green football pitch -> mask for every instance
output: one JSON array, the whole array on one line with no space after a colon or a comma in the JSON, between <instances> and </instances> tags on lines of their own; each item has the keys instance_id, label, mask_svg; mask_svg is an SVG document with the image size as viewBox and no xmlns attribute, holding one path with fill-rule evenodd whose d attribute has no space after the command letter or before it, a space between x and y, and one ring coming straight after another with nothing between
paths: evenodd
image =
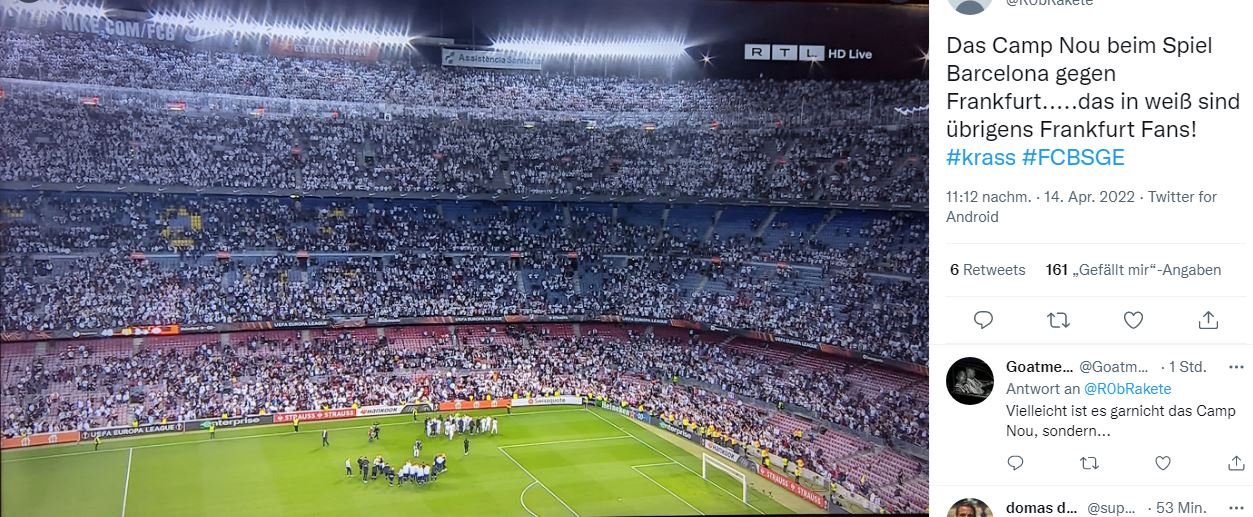
<instances>
[{"instance_id":1,"label":"green football pitch","mask_svg":"<svg viewBox=\"0 0 1253 517\"><path fill-rule=\"evenodd\" d=\"M422 461L429 462L440 451L448 454L448 470L432 484L390 487L382 477L364 484L354 465L356 457L380 455L396 467L412 457L411 442L422 434L422 422L413 423L411 416L303 423L298 434L286 425L219 430L211 441L206 432L107 440L94 452L90 443L8 451L0 459L3 516L49 516L334 515L483 515L556 516L792 513L809 510L785 490L759 485L779 500L750 489L748 504L742 502L739 480L710 468L710 480L702 479L700 454L693 444L683 444L620 415L597 408L522 408L500 418L499 435L471 435L470 455L463 455L461 434L454 440L423 437ZM368 443L366 426L376 420L382 424L380 441ZM329 429L330 447L321 447L321 429ZM354 476L345 476L344 460L353 459ZM743 470L753 484L762 480Z\"/></svg>"}]
</instances>

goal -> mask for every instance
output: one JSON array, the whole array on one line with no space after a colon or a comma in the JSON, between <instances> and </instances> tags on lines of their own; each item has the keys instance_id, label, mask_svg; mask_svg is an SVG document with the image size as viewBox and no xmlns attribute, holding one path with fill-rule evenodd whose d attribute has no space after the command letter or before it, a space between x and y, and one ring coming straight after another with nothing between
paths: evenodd
<instances>
[{"instance_id":1,"label":"goal","mask_svg":"<svg viewBox=\"0 0 1253 517\"><path fill-rule=\"evenodd\" d=\"M707 454L702 453L702 467L701 476L707 481L712 482L709 477L710 471L710 467L727 475L734 479L740 484L741 498L742 502L748 503L748 486L747 479L744 473L733 467L719 461Z\"/></svg>"}]
</instances>

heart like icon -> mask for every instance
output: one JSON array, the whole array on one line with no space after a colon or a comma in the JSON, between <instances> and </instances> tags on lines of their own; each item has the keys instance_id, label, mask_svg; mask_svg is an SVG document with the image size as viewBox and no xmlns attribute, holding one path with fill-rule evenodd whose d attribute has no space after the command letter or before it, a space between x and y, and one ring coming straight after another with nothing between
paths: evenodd
<instances>
[{"instance_id":1,"label":"heart like icon","mask_svg":"<svg viewBox=\"0 0 1253 517\"><path fill-rule=\"evenodd\" d=\"M1143 313L1139 311L1129 311L1124 313L1124 321L1131 329L1135 329L1139 327L1143 321L1144 317Z\"/></svg>"},{"instance_id":2,"label":"heart like icon","mask_svg":"<svg viewBox=\"0 0 1253 517\"><path fill-rule=\"evenodd\" d=\"M1156 465L1160 470L1164 471L1169 468L1172 459L1168 456L1157 456L1155 460Z\"/></svg>"}]
</instances>

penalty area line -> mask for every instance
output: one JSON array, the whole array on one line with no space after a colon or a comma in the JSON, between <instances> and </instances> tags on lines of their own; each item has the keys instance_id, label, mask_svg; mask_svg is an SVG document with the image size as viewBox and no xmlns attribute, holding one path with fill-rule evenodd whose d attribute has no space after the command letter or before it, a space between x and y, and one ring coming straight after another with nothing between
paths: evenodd
<instances>
[{"instance_id":1,"label":"penalty area line","mask_svg":"<svg viewBox=\"0 0 1253 517\"><path fill-rule=\"evenodd\" d=\"M620 436L602 437L594 438L576 439L540 442L505 445L497 447L501 449L551 445L579 443L612 440L620 440L632 437L628 435L622 435Z\"/></svg>"},{"instance_id":2,"label":"penalty area line","mask_svg":"<svg viewBox=\"0 0 1253 517\"><path fill-rule=\"evenodd\" d=\"M632 466L632 470L633 470L659 487L674 497L682 502L700 515L705 515L705 513L657 481L650 476L649 476L641 470L641 466ZM669 465L666 463L662 463L660 464L652 464L655 465Z\"/></svg>"},{"instance_id":3,"label":"penalty area line","mask_svg":"<svg viewBox=\"0 0 1253 517\"><path fill-rule=\"evenodd\" d=\"M721 486L706 479L694 470L678 461L673 457L665 453L626 430L617 424L605 418L596 412L589 409L584 409L594 416L623 432L640 443L676 463L682 467L703 480L707 483L712 485L758 513L763 515L766 513L749 503L742 500L737 496Z\"/></svg>"},{"instance_id":4,"label":"penalty area line","mask_svg":"<svg viewBox=\"0 0 1253 517\"><path fill-rule=\"evenodd\" d=\"M525 473L537 484L546 491L576 517L580 515L572 509L569 505L544 484L520 463L514 458L502 447L496 447L499 451L516 465L520 469Z\"/></svg>"},{"instance_id":5,"label":"penalty area line","mask_svg":"<svg viewBox=\"0 0 1253 517\"><path fill-rule=\"evenodd\" d=\"M631 468L643 468L659 466L665 466L670 465L677 464L677 462L672 461L668 462L654 463L649 464L635 465L631 466Z\"/></svg>"},{"instance_id":6,"label":"penalty area line","mask_svg":"<svg viewBox=\"0 0 1253 517\"><path fill-rule=\"evenodd\" d=\"M584 411L583 409L564 409L560 410L536 411L521 412L496 416L502 417L525 416L550 414L575 412Z\"/></svg>"}]
</instances>

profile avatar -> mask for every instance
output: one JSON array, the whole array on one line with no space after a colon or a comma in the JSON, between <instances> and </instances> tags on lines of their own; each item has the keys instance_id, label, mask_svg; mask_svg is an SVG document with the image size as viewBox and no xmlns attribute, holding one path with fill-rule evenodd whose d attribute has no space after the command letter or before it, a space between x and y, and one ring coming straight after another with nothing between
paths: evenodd
<instances>
[{"instance_id":1,"label":"profile avatar","mask_svg":"<svg viewBox=\"0 0 1253 517\"><path fill-rule=\"evenodd\" d=\"M957 402L967 405L973 405L981 403L991 395L994 383L992 370L985 362L977 358L969 357L956 361L950 368L946 377L946 386L950 394Z\"/></svg>"},{"instance_id":2,"label":"profile avatar","mask_svg":"<svg viewBox=\"0 0 1253 517\"><path fill-rule=\"evenodd\" d=\"M972 498L959 500L951 506L946 517L993 517L992 512L986 503L978 499Z\"/></svg>"},{"instance_id":3,"label":"profile avatar","mask_svg":"<svg viewBox=\"0 0 1253 517\"><path fill-rule=\"evenodd\" d=\"M990 0L949 0L951 4L957 12L966 15L972 15L981 13L987 8L990 3Z\"/></svg>"}]
</instances>

